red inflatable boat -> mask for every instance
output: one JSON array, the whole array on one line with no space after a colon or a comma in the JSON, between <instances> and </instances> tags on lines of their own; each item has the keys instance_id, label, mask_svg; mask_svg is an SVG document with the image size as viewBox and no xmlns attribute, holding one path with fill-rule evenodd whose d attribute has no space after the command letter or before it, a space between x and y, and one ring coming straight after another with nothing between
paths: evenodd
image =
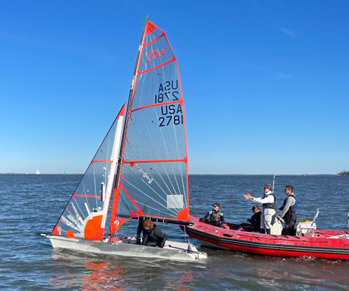
<instances>
[{"instance_id":1,"label":"red inflatable boat","mask_svg":"<svg viewBox=\"0 0 349 291\"><path fill-rule=\"evenodd\" d=\"M217 227L204 222L199 217L190 217L191 224L185 228L188 235L199 240L205 245L222 249L231 250L253 254L273 256L292 257L310 257L326 259L345 260L349 260L349 231L325 230L317 230L314 228L299 232L297 236L273 235L245 231L241 229L240 225L225 223L225 228Z\"/></svg>"}]
</instances>

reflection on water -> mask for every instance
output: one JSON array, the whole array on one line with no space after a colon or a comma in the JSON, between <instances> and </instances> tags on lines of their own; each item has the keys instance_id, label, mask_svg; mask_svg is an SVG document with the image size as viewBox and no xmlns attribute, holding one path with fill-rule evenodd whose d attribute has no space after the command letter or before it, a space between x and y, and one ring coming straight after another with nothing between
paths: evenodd
<instances>
[{"instance_id":1,"label":"reflection on water","mask_svg":"<svg viewBox=\"0 0 349 291\"><path fill-rule=\"evenodd\" d=\"M82 278L81 283L81 290L107 290L112 287L114 291L115 290L121 291L125 290L124 281L124 276L126 272L126 269L122 267L122 265L115 263L110 263L99 260L93 261L85 263L85 268L90 271L89 276ZM131 285L127 287L132 287Z\"/></svg>"},{"instance_id":2,"label":"reflection on water","mask_svg":"<svg viewBox=\"0 0 349 291\"><path fill-rule=\"evenodd\" d=\"M52 259L56 262L55 267L57 270L57 275L51 278L50 282L52 289L67 288L72 286L77 287L81 290L108 290L112 287L113 290L125 290L126 287L135 287L131 284L125 285L125 275L128 271L126 267L119 263L114 261L109 261L101 259L94 255L87 255L76 252L54 249L52 252ZM62 271L65 273L62 276Z\"/></svg>"},{"instance_id":3,"label":"reflection on water","mask_svg":"<svg viewBox=\"0 0 349 291\"><path fill-rule=\"evenodd\" d=\"M109 256L97 256L93 254L89 255L71 251L54 249L52 252L52 259L56 262L55 267L58 273L50 279L50 284L52 289L67 288L73 286L85 291L90 290L116 290L120 291L125 290L139 290L140 287L143 290L193 290L187 285L191 285L193 281L193 273L190 268L181 270L185 263L167 262L159 260L150 260L134 258L125 258ZM62 271L67 273L62 275Z\"/></svg>"}]
</instances>

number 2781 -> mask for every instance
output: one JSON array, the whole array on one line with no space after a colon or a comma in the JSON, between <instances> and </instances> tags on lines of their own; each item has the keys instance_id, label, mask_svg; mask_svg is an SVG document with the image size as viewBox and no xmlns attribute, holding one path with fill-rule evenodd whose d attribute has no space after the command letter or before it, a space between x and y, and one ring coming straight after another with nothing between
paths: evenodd
<instances>
[{"instance_id":1,"label":"number 2781","mask_svg":"<svg viewBox=\"0 0 349 291\"><path fill-rule=\"evenodd\" d=\"M168 126L173 123L175 125L183 124L183 115L170 115L163 117L159 117L159 127Z\"/></svg>"}]
</instances>

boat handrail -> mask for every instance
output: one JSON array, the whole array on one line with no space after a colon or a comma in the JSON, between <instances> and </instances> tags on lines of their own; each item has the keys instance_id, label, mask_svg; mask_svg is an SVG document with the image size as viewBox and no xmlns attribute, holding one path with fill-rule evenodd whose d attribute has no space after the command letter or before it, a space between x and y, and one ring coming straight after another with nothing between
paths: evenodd
<instances>
[{"instance_id":1,"label":"boat handrail","mask_svg":"<svg viewBox=\"0 0 349 291\"><path fill-rule=\"evenodd\" d=\"M311 234L312 238L315 234L315 230L314 228L315 222L318 216L320 211L319 212L319 208L318 207L315 215L310 225L310 228L308 228L306 233L307 235Z\"/></svg>"},{"instance_id":2,"label":"boat handrail","mask_svg":"<svg viewBox=\"0 0 349 291\"><path fill-rule=\"evenodd\" d=\"M318 207L315 215L312 221L311 226L313 226L314 225L317 218L319 214L319 209Z\"/></svg>"}]
</instances>

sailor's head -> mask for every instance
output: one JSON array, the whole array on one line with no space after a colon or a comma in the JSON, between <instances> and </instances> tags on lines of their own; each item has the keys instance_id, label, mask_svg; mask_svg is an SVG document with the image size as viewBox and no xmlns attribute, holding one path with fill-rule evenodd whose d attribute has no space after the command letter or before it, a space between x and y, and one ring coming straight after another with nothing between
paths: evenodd
<instances>
[{"instance_id":1,"label":"sailor's head","mask_svg":"<svg viewBox=\"0 0 349 291\"><path fill-rule=\"evenodd\" d=\"M289 185L288 184L285 188L285 191L286 195L289 195L293 193L293 188L294 190L293 186Z\"/></svg>"},{"instance_id":2,"label":"sailor's head","mask_svg":"<svg viewBox=\"0 0 349 291\"><path fill-rule=\"evenodd\" d=\"M265 184L264 187L264 192L267 193L273 190L273 186L272 188L270 184Z\"/></svg>"},{"instance_id":3,"label":"sailor's head","mask_svg":"<svg viewBox=\"0 0 349 291\"><path fill-rule=\"evenodd\" d=\"M259 206L258 205L254 205L252 208L252 210L254 213L258 213L260 210Z\"/></svg>"},{"instance_id":4,"label":"sailor's head","mask_svg":"<svg viewBox=\"0 0 349 291\"><path fill-rule=\"evenodd\" d=\"M220 203L215 203L211 206L213 206L213 210L218 211L219 211L221 206Z\"/></svg>"},{"instance_id":5,"label":"sailor's head","mask_svg":"<svg viewBox=\"0 0 349 291\"><path fill-rule=\"evenodd\" d=\"M153 226L153 222L150 220L148 219L143 222L143 226L145 230L150 230Z\"/></svg>"}]
</instances>

